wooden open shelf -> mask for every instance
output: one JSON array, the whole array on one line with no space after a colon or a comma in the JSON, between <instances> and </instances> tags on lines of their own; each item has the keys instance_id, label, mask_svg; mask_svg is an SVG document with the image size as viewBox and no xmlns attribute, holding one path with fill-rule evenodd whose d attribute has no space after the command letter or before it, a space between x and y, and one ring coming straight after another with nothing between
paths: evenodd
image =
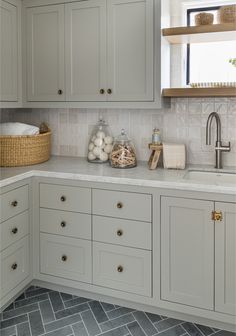
<instances>
[{"instance_id":1,"label":"wooden open shelf","mask_svg":"<svg viewBox=\"0 0 236 336\"><path fill-rule=\"evenodd\" d=\"M175 88L163 89L162 96L165 97L236 97L236 88L234 87L227 87L223 88Z\"/></svg>"},{"instance_id":2,"label":"wooden open shelf","mask_svg":"<svg viewBox=\"0 0 236 336\"><path fill-rule=\"evenodd\" d=\"M162 35L172 44L182 44L199 43L212 42L229 41L236 40L236 24L232 23L228 23L226 24L218 24L198 26L179 27L167 28L162 30Z\"/></svg>"}]
</instances>

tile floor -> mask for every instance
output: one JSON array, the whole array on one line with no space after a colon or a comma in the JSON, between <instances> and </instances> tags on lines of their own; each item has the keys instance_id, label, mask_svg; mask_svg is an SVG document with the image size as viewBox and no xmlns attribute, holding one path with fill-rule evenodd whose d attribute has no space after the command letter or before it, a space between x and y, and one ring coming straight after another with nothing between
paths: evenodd
<instances>
[{"instance_id":1,"label":"tile floor","mask_svg":"<svg viewBox=\"0 0 236 336\"><path fill-rule=\"evenodd\" d=\"M48 289L31 286L13 303L0 315L0 336L37 336L41 335L54 336L93 336L97 335L110 336L205 336L235 336L236 334L174 319L162 316L151 314L97 301L49 290Z\"/></svg>"}]
</instances>

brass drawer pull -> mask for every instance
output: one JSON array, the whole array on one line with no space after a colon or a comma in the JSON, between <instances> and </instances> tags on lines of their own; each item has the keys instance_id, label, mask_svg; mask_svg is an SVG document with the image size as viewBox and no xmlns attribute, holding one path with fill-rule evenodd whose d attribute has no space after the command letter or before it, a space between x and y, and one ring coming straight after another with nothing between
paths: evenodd
<instances>
[{"instance_id":1,"label":"brass drawer pull","mask_svg":"<svg viewBox=\"0 0 236 336\"><path fill-rule=\"evenodd\" d=\"M63 202L67 201L66 200L66 197L65 196L61 196L60 200Z\"/></svg>"},{"instance_id":2,"label":"brass drawer pull","mask_svg":"<svg viewBox=\"0 0 236 336\"><path fill-rule=\"evenodd\" d=\"M14 234L17 234L18 232L18 228L16 227L14 228L13 228L11 232Z\"/></svg>"},{"instance_id":3,"label":"brass drawer pull","mask_svg":"<svg viewBox=\"0 0 236 336\"><path fill-rule=\"evenodd\" d=\"M12 201L11 205L14 207L16 207L18 205L18 201L14 200L16 201Z\"/></svg>"},{"instance_id":4,"label":"brass drawer pull","mask_svg":"<svg viewBox=\"0 0 236 336\"><path fill-rule=\"evenodd\" d=\"M123 266L118 266L117 269L118 272L121 273L122 273L124 269Z\"/></svg>"},{"instance_id":5,"label":"brass drawer pull","mask_svg":"<svg viewBox=\"0 0 236 336\"><path fill-rule=\"evenodd\" d=\"M59 95L62 95L63 94L63 90L59 89L58 92Z\"/></svg>"},{"instance_id":6,"label":"brass drawer pull","mask_svg":"<svg viewBox=\"0 0 236 336\"><path fill-rule=\"evenodd\" d=\"M66 255L63 255L61 258L62 261L64 262L68 261L66 260L68 259Z\"/></svg>"},{"instance_id":7,"label":"brass drawer pull","mask_svg":"<svg viewBox=\"0 0 236 336\"><path fill-rule=\"evenodd\" d=\"M13 263L15 264L12 264L11 268L13 269L11 270L16 270L18 266L17 263Z\"/></svg>"},{"instance_id":8,"label":"brass drawer pull","mask_svg":"<svg viewBox=\"0 0 236 336\"><path fill-rule=\"evenodd\" d=\"M117 236L119 236L119 237L123 235L123 231L122 230L118 230L117 232Z\"/></svg>"},{"instance_id":9,"label":"brass drawer pull","mask_svg":"<svg viewBox=\"0 0 236 336\"><path fill-rule=\"evenodd\" d=\"M215 221L222 221L223 219L223 215L221 211L213 211L212 214L212 220Z\"/></svg>"},{"instance_id":10,"label":"brass drawer pull","mask_svg":"<svg viewBox=\"0 0 236 336\"><path fill-rule=\"evenodd\" d=\"M103 94L101 95L105 94L105 90L104 89L100 89L100 94Z\"/></svg>"},{"instance_id":11,"label":"brass drawer pull","mask_svg":"<svg viewBox=\"0 0 236 336\"><path fill-rule=\"evenodd\" d=\"M107 92L108 94L112 94L112 89L108 89Z\"/></svg>"},{"instance_id":12,"label":"brass drawer pull","mask_svg":"<svg viewBox=\"0 0 236 336\"><path fill-rule=\"evenodd\" d=\"M61 222L61 227L64 228L66 227L66 222L64 221Z\"/></svg>"},{"instance_id":13,"label":"brass drawer pull","mask_svg":"<svg viewBox=\"0 0 236 336\"><path fill-rule=\"evenodd\" d=\"M117 204L117 208L120 209L124 208L123 207L123 203L122 202L118 202Z\"/></svg>"}]
</instances>

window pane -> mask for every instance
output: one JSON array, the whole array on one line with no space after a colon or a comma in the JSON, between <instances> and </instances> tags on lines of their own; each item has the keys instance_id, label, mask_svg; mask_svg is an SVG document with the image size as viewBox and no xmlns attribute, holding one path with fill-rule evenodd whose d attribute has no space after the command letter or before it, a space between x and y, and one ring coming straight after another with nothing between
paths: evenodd
<instances>
[{"instance_id":1,"label":"window pane","mask_svg":"<svg viewBox=\"0 0 236 336\"><path fill-rule=\"evenodd\" d=\"M192 44L190 48L190 83L201 82L236 82L236 68L228 61L232 58L236 58L236 41L231 41L229 42L221 42L201 44Z\"/></svg>"}]
</instances>

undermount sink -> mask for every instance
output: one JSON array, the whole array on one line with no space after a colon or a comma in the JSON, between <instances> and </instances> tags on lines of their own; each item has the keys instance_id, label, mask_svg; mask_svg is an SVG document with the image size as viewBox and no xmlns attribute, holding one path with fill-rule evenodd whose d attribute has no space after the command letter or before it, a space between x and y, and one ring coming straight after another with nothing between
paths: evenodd
<instances>
[{"instance_id":1,"label":"undermount sink","mask_svg":"<svg viewBox=\"0 0 236 336\"><path fill-rule=\"evenodd\" d=\"M190 180L198 181L203 182L207 182L219 184L221 183L225 184L225 183L229 184L234 185L236 184L236 173L220 172L199 171L198 171L190 170L185 174L184 178Z\"/></svg>"}]
</instances>

